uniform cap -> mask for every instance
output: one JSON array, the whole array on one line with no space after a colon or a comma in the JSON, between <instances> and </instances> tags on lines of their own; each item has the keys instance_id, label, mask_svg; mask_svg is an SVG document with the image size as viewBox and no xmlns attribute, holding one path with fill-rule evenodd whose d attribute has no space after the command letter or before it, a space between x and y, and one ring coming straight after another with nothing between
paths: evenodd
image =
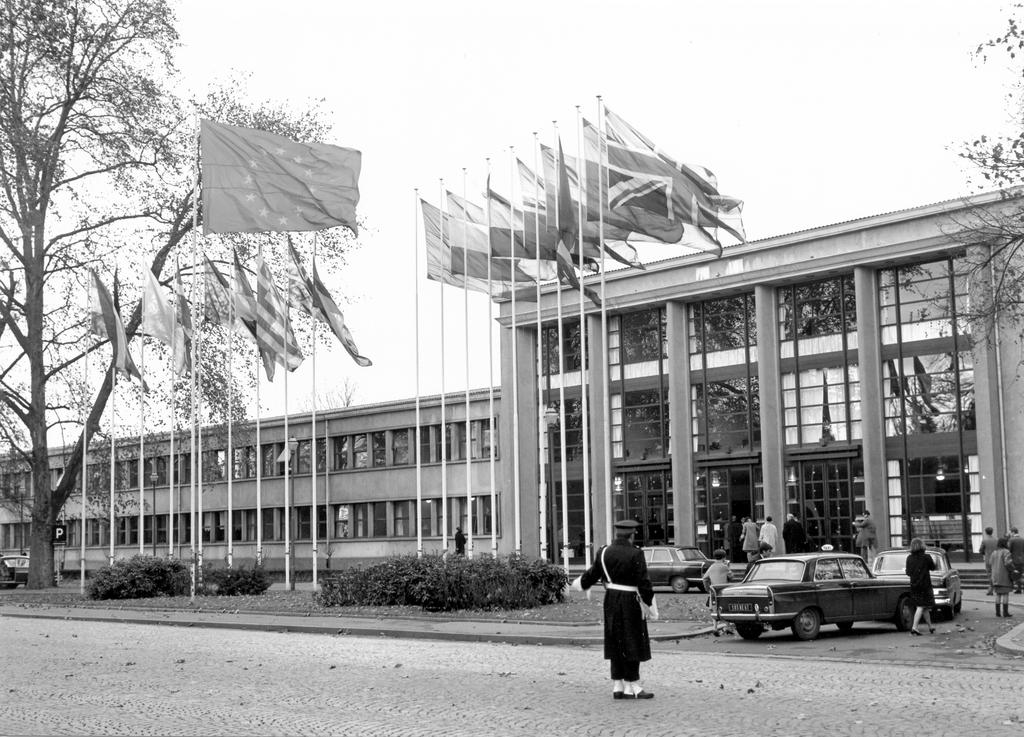
<instances>
[{"instance_id":1,"label":"uniform cap","mask_svg":"<svg viewBox=\"0 0 1024 737\"><path fill-rule=\"evenodd\" d=\"M631 519L625 519L614 522L614 528L618 531L627 532L633 532L640 527L640 523Z\"/></svg>"}]
</instances>

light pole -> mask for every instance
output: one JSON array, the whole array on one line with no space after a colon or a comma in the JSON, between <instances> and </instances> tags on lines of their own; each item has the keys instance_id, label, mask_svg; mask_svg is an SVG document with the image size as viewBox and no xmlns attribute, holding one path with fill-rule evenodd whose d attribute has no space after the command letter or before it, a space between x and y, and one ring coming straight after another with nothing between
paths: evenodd
<instances>
[{"instance_id":1,"label":"light pole","mask_svg":"<svg viewBox=\"0 0 1024 737\"><path fill-rule=\"evenodd\" d=\"M558 422L558 413L553 406L548 405L542 417L543 427L542 435L543 441L543 446L541 454L541 468L539 492L540 525L542 529L541 540L541 558L547 561L549 553L548 546L549 523L547 519L548 499L548 479L549 469L554 467L550 458L551 450L551 441L550 434L552 429Z\"/></svg>"},{"instance_id":2,"label":"light pole","mask_svg":"<svg viewBox=\"0 0 1024 737\"><path fill-rule=\"evenodd\" d=\"M151 459L151 471L150 475L151 487L151 509L152 513L151 530L151 540L153 555L156 558L157 540L157 526L156 503L156 487L158 479L158 474L156 468L156 458Z\"/></svg>"}]
</instances>

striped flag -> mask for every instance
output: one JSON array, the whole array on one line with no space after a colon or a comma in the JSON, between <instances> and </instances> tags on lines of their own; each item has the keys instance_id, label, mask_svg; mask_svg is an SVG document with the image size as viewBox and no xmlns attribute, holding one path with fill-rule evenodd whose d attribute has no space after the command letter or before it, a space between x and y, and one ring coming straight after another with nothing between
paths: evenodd
<instances>
[{"instance_id":1,"label":"striped flag","mask_svg":"<svg viewBox=\"0 0 1024 737\"><path fill-rule=\"evenodd\" d=\"M228 327L231 322L231 298L228 281L204 253L205 268L204 273L205 288L204 315L207 321L213 322Z\"/></svg>"},{"instance_id":2,"label":"striped flag","mask_svg":"<svg viewBox=\"0 0 1024 737\"><path fill-rule=\"evenodd\" d=\"M304 358L287 321L287 303L275 285L272 274L262 256L257 256L256 342L259 347L289 371L294 371L303 362ZM272 381L274 377L273 364L267 367L268 379Z\"/></svg>"},{"instance_id":3,"label":"striped flag","mask_svg":"<svg viewBox=\"0 0 1024 737\"><path fill-rule=\"evenodd\" d=\"M112 347L114 368L125 375L138 378L147 392L148 387L129 352L124 326L111 295L94 270L90 269L93 279L93 288L90 292L90 304L91 332L99 337L109 340Z\"/></svg>"},{"instance_id":4,"label":"striped flag","mask_svg":"<svg viewBox=\"0 0 1024 737\"><path fill-rule=\"evenodd\" d=\"M257 312L256 299L252 291L245 271L240 262L237 250L233 250L233 254L235 273L235 287L233 295L236 319L256 343L266 372L269 378L274 375L274 356L263 349L257 339Z\"/></svg>"},{"instance_id":5,"label":"striped flag","mask_svg":"<svg viewBox=\"0 0 1024 737\"><path fill-rule=\"evenodd\" d=\"M291 257L288 264L288 304L295 307L307 315L314 316L314 307L311 292L310 280L302 266L300 258L289 238L288 246Z\"/></svg>"}]
</instances>

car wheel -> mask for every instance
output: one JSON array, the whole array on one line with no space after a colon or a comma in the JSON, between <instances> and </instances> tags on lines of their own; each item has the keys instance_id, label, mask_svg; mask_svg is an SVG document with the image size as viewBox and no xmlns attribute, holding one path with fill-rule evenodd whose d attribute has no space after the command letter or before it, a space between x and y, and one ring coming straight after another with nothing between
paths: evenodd
<instances>
[{"instance_id":1,"label":"car wheel","mask_svg":"<svg viewBox=\"0 0 1024 737\"><path fill-rule=\"evenodd\" d=\"M908 597L904 596L899 599L896 612L893 620L896 626L899 631L908 631L913 625L913 621L915 609Z\"/></svg>"},{"instance_id":2,"label":"car wheel","mask_svg":"<svg viewBox=\"0 0 1024 737\"><path fill-rule=\"evenodd\" d=\"M676 576L670 579L670 584L674 592L681 594L685 593L689 590L690 586L689 582L683 576Z\"/></svg>"},{"instance_id":3,"label":"car wheel","mask_svg":"<svg viewBox=\"0 0 1024 737\"><path fill-rule=\"evenodd\" d=\"M837 622L836 625L840 632L847 633L851 631L853 627L854 622Z\"/></svg>"},{"instance_id":4,"label":"car wheel","mask_svg":"<svg viewBox=\"0 0 1024 737\"><path fill-rule=\"evenodd\" d=\"M791 626L791 630L796 637L801 640L813 640L818 636L821 624L821 615L816 609L810 608L805 608L795 617Z\"/></svg>"},{"instance_id":5,"label":"car wheel","mask_svg":"<svg viewBox=\"0 0 1024 737\"><path fill-rule=\"evenodd\" d=\"M763 631L763 627L759 624L741 623L737 623L735 626L737 632L743 639L750 640L754 640L759 638Z\"/></svg>"}]
</instances>

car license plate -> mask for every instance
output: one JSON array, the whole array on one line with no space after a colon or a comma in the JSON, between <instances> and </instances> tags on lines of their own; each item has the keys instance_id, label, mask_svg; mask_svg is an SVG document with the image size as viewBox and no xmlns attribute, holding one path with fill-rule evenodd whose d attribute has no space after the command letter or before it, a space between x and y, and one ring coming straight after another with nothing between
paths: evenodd
<instances>
[{"instance_id":1,"label":"car license plate","mask_svg":"<svg viewBox=\"0 0 1024 737\"><path fill-rule=\"evenodd\" d=\"M732 612L753 612L753 603L747 602L745 603L730 603L728 606L728 610Z\"/></svg>"}]
</instances>

